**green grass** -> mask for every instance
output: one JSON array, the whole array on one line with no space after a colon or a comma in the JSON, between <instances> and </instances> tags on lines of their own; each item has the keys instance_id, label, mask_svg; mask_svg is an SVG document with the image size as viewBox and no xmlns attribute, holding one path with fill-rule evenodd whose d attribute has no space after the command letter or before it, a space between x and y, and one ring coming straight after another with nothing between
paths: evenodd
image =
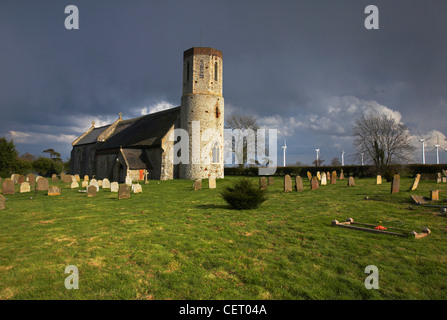
<instances>
[{"instance_id":1,"label":"green grass","mask_svg":"<svg viewBox=\"0 0 447 320\"><path fill-rule=\"evenodd\" d=\"M282 178L276 177L274 186L267 188L268 200L257 209L243 211L231 210L218 195L224 187L236 182L236 176L217 181L217 190L208 190L206 180L202 190L193 192L191 180L153 181L143 187L143 194L133 194L129 200L118 200L116 194L101 189L96 198L89 198L61 183L62 196L50 197L41 192L32 200L34 193L9 195L6 210L0 211L0 299L447 299L447 229L445 216L434 216L436 209L417 206L410 202L410 193L429 197L431 189L447 189L447 185L422 180L417 191L408 192L412 179L401 179L401 193L391 196L389 183L377 186L374 179L356 179L356 186L347 188L347 179L311 192L306 177L304 192L282 193ZM331 227L331 220L345 221L348 216L359 222L376 224L419 232L426 226L433 231L429 237L418 240ZM367 290L364 286L366 265L376 265L379 270L380 290ZM69 265L77 265L80 275L79 290L66 290L64 268ZM440 191L440 198L447 198L447 192ZM363 200L365 196L384 201Z\"/></svg>"}]
</instances>

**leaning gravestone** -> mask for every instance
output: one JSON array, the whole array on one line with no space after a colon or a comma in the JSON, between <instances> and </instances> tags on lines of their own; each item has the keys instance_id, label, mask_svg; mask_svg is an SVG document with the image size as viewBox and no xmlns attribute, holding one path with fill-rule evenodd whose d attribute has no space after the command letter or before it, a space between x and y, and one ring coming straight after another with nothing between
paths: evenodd
<instances>
[{"instance_id":1,"label":"leaning gravestone","mask_svg":"<svg viewBox=\"0 0 447 320\"><path fill-rule=\"evenodd\" d=\"M352 177L349 177L348 182L348 186L355 186L355 184L354 177L350 176Z\"/></svg>"},{"instance_id":2,"label":"leaning gravestone","mask_svg":"<svg viewBox=\"0 0 447 320\"><path fill-rule=\"evenodd\" d=\"M266 177L263 177L259 178L259 186L260 190L266 190L267 188L267 181Z\"/></svg>"},{"instance_id":3,"label":"leaning gravestone","mask_svg":"<svg viewBox=\"0 0 447 320\"><path fill-rule=\"evenodd\" d=\"M308 171L307 172L307 176L309 180L310 182L312 178L312 174Z\"/></svg>"},{"instance_id":4,"label":"leaning gravestone","mask_svg":"<svg viewBox=\"0 0 447 320\"><path fill-rule=\"evenodd\" d=\"M300 192L304 190L303 186L302 179L300 176L296 176L295 181L295 190L298 192Z\"/></svg>"},{"instance_id":5,"label":"leaning gravestone","mask_svg":"<svg viewBox=\"0 0 447 320\"><path fill-rule=\"evenodd\" d=\"M97 192L98 190L96 186L95 185L91 185L87 187L87 197L96 197Z\"/></svg>"},{"instance_id":6,"label":"leaning gravestone","mask_svg":"<svg viewBox=\"0 0 447 320\"><path fill-rule=\"evenodd\" d=\"M311 190L315 190L319 188L319 183L317 177L313 176L315 177L312 177L311 182L311 186L310 184Z\"/></svg>"},{"instance_id":7,"label":"leaning gravestone","mask_svg":"<svg viewBox=\"0 0 447 320\"><path fill-rule=\"evenodd\" d=\"M49 183L47 179L45 178L40 178L37 183L37 190L40 191L48 191L49 187Z\"/></svg>"},{"instance_id":8,"label":"leaning gravestone","mask_svg":"<svg viewBox=\"0 0 447 320\"><path fill-rule=\"evenodd\" d=\"M268 179L268 183L269 187L270 185L274 185L274 179L271 175Z\"/></svg>"},{"instance_id":9,"label":"leaning gravestone","mask_svg":"<svg viewBox=\"0 0 447 320\"><path fill-rule=\"evenodd\" d=\"M292 181L290 175L286 174L288 175L285 175L284 180L284 192L291 192L292 190Z\"/></svg>"},{"instance_id":10,"label":"leaning gravestone","mask_svg":"<svg viewBox=\"0 0 447 320\"><path fill-rule=\"evenodd\" d=\"M325 172L323 172L321 176L321 185L327 185L327 177Z\"/></svg>"},{"instance_id":11,"label":"leaning gravestone","mask_svg":"<svg viewBox=\"0 0 447 320\"><path fill-rule=\"evenodd\" d=\"M107 178L103 180L102 188L105 189L110 189L111 185L110 186L110 182Z\"/></svg>"},{"instance_id":12,"label":"leaning gravestone","mask_svg":"<svg viewBox=\"0 0 447 320\"><path fill-rule=\"evenodd\" d=\"M123 184L119 186L118 195L118 199L129 199L130 197L130 189L129 185L125 184Z\"/></svg>"},{"instance_id":13,"label":"leaning gravestone","mask_svg":"<svg viewBox=\"0 0 447 320\"><path fill-rule=\"evenodd\" d=\"M119 186L118 182L112 182L111 185L110 190L111 188L111 192L118 192L119 188Z\"/></svg>"},{"instance_id":14,"label":"leaning gravestone","mask_svg":"<svg viewBox=\"0 0 447 320\"><path fill-rule=\"evenodd\" d=\"M26 193L31 191L30 184L28 182L24 182L20 184L20 193Z\"/></svg>"},{"instance_id":15,"label":"leaning gravestone","mask_svg":"<svg viewBox=\"0 0 447 320\"><path fill-rule=\"evenodd\" d=\"M400 183L400 176L399 174L395 174L393 177L393 179L391 185L391 194L399 193Z\"/></svg>"},{"instance_id":16,"label":"leaning gravestone","mask_svg":"<svg viewBox=\"0 0 447 320\"><path fill-rule=\"evenodd\" d=\"M376 179L376 183L377 185L381 185L382 183L382 179L381 175L377 175Z\"/></svg>"},{"instance_id":17,"label":"leaning gravestone","mask_svg":"<svg viewBox=\"0 0 447 320\"><path fill-rule=\"evenodd\" d=\"M5 180L2 184L2 193L5 195L15 194L15 188L14 181L10 179L5 179Z\"/></svg>"},{"instance_id":18,"label":"leaning gravestone","mask_svg":"<svg viewBox=\"0 0 447 320\"><path fill-rule=\"evenodd\" d=\"M0 210L4 210L6 208L5 201L6 203L6 198L2 195L0 195Z\"/></svg>"},{"instance_id":19,"label":"leaning gravestone","mask_svg":"<svg viewBox=\"0 0 447 320\"><path fill-rule=\"evenodd\" d=\"M332 184L336 184L337 176L337 174L335 170L332 172L331 183Z\"/></svg>"},{"instance_id":20,"label":"leaning gravestone","mask_svg":"<svg viewBox=\"0 0 447 320\"><path fill-rule=\"evenodd\" d=\"M209 177L208 181L209 189L215 189L216 187L216 178L214 176L210 176L212 177Z\"/></svg>"},{"instance_id":21,"label":"leaning gravestone","mask_svg":"<svg viewBox=\"0 0 447 320\"><path fill-rule=\"evenodd\" d=\"M202 189L202 180L200 179L196 179L193 184L193 188L195 191L198 190Z\"/></svg>"},{"instance_id":22,"label":"leaning gravestone","mask_svg":"<svg viewBox=\"0 0 447 320\"><path fill-rule=\"evenodd\" d=\"M56 196L60 195L60 188L55 186L51 186L48 191L48 196Z\"/></svg>"},{"instance_id":23,"label":"leaning gravestone","mask_svg":"<svg viewBox=\"0 0 447 320\"><path fill-rule=\"evenodd\" d=\"M319 181L321 181L321 175L319 171L318 171L316 175Z\"/></svg>"},{"instance_id":24,"label":"leaning gravestone","mask_svg":"<svg viewBox=\"0 0 447 320\"><path fill-rule=\"evenodd\" d=\"M417 174L410 189L412 191L416 190L418 186L421 176L420 174Z\"/></svg>"}]
</instances>

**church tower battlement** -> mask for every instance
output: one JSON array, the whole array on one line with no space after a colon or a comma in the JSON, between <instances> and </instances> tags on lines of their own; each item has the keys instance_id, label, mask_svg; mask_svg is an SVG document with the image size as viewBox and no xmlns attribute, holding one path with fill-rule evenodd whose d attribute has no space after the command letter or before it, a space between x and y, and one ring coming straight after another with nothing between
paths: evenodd
<instances>
[{"instance_id":1,"label":"church tower battlement","mask_svg":"<svg viewBox=\"0 0 447 320\"><path fill-rule=\"evenodd\" d=\"M183 65L183 92L181 100L180 119L180 127L188 132L189 138L189 164L180 164L180 178L187 179L206 179L212 176L219 178L224 178L224 99L222 95L223 87L223 67L222 52L213 48L203 47L194 47L184 52ZM200 144L195 144L192 140L193 134L200 134Z\"/></svg>"}]
</instances>

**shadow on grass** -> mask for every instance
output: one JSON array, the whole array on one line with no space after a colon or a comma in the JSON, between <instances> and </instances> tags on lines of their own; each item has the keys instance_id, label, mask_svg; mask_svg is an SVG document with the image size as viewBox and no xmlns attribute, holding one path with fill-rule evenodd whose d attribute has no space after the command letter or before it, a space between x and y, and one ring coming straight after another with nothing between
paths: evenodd
<instances>
[{"instance_id":1,"label":"shadow on grass","mask_svg":"<svg viewBox=\"0 0 447 320\"><path fill-rule=\"evenodd\" d=\"M196 208L201 209L232 209L231 206L227 205L219 205L213 204L209 204L207 205L197 205Z\"/></svg>"}]
</instances>

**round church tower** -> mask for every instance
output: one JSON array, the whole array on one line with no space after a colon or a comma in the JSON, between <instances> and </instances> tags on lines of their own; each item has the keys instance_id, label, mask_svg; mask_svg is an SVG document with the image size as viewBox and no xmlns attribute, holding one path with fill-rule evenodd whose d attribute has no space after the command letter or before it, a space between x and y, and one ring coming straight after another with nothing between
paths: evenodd
<instances>
[{"instance_id":1,"label":"round church tower","mask_svg":"<svg viewBox=\"0 0 447 320\"><path fill-rule=\"evenodd\" d=\"M183 92L181 100L180 123L181 128L187 130L189 137L189 164L180 164L180 179L206 179L212 176L219 178L224 178L224 100L222 94L223 81L222 76L222 52L212 48L204 47L194 47L184 52L183 65Z\"/></svg>"}]
</instances>

